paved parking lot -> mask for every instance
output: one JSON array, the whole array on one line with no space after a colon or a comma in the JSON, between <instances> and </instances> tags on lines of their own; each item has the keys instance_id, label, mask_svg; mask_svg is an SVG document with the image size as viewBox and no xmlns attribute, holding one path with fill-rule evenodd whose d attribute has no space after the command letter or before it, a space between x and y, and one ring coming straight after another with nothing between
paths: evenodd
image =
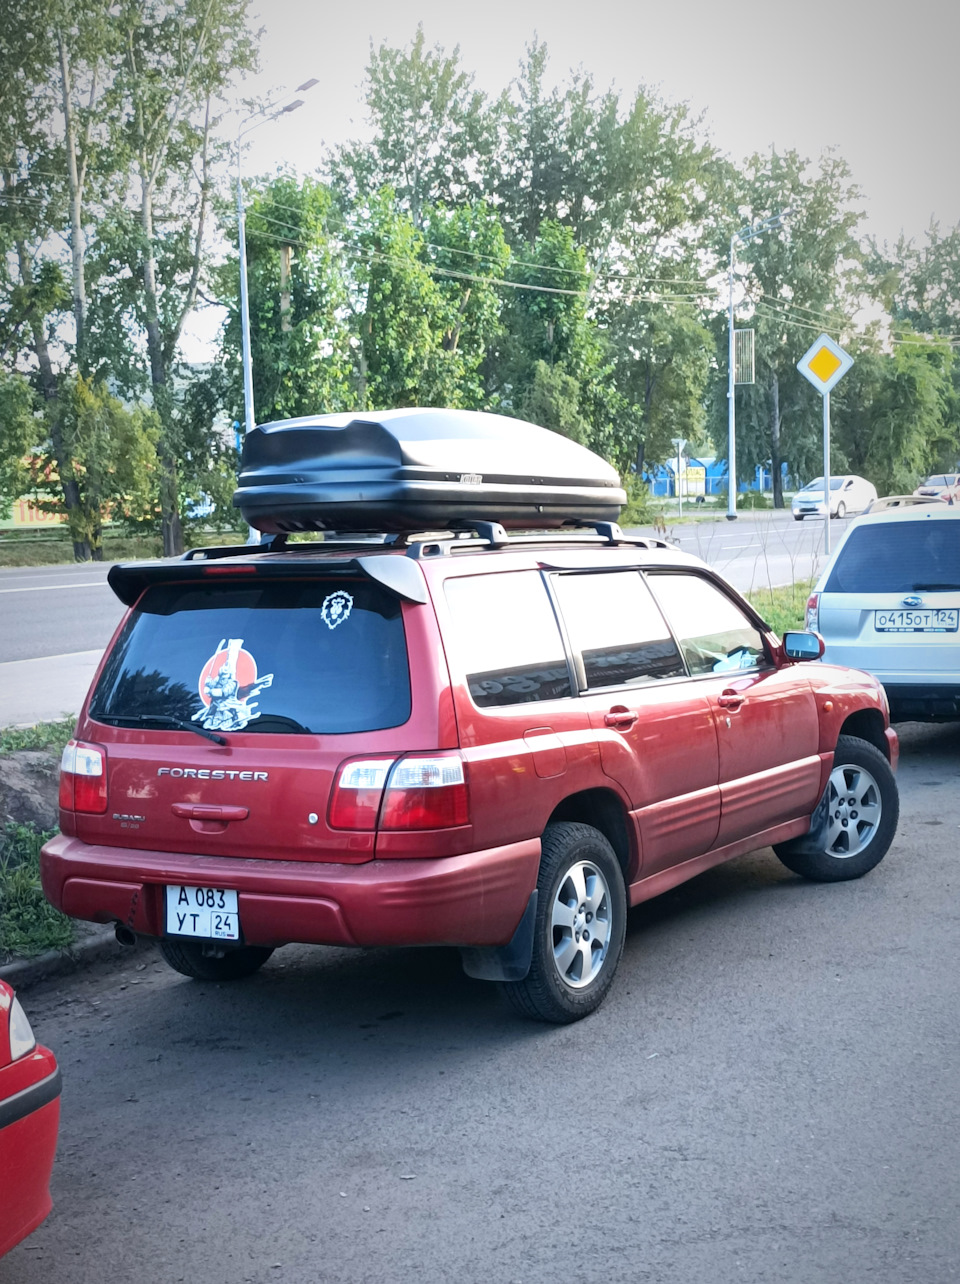
<instances>
[{"instance_id":1,"label":"paved parking lot","mask_svg":"<svg viewBox=\"0 0 960 1284\"><path fill-rule=\"evenodd\" d=\"M593 1018L562 1030L523 1023L484 984L464 978L453 951L363 951L287 948L249 982L207 988L173 974L149 947L69 979L46 982L24 995L40 1037L59 1052L64 1078L62 1134L49 1222L0 1263L0 1284L98 1284L110 1277L209 1284L416 1281L619 1281L817 1284L941 1284L960 1272L960 1085L955 963L960 949L960 726L904 726L901 820L898 838L882 866L859 882L824 887L795 879L768 850L733 862L632 911L623 965L610 1000Z\"/></svg>"}]
</instances>

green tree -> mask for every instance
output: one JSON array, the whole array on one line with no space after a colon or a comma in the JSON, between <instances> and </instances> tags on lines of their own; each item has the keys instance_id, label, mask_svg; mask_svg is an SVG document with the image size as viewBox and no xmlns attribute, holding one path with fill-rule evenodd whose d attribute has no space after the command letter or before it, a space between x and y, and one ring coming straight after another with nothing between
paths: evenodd
<instances>
[{"instance_id":1,"label":"green tree","mask_svg":"<svg viewBox=\"0 0 960 1284\"><path fill-rule=\"evenodd\" d=\"M946 407L950 399L952 355L949 348L917 339L896 343L892 354L882 352L877 343L856 345L855 363L832 396L832 444L839 468L869 477L881 494L909 493L942 456Z\"/></svg>"},{"instance_id":2,"label":"green tree","mask_svg":"<svg viewBox=\"0 0 960 1284\"><path fill-rule=\"evenodd\" d=\"M174 379L183 324L196 303L204 266L217 160L225 155L215 135L217 103L241 73L256 66L256 45L246 23L246 0L125 0L115 9L122 56L113 85L111 104L121 126L118 148L137 200L135 209L121 190L98 230L99 271L98 342L124 387L143 386L135 369L137 346L127 340L132 326L142 333L147 356L150 394L161 426L158 442L163 550L167 556L183 550L181 510L184 499L178 474L185 448Z\"/></svg>"},{"instance_id":3,"label":"green tree","mask_svg":"<svg viewBox=\"0 0 960 1284\"><path fill-rule=\"evenodd\" d=\"M351 404L352 355L347 324L348 283L340 243L327 233L334 201L327 187L314 179L282 175L252 187L246 217L249 304L255 413L259 421L344 410ZM234 256L216 273L214 289L229 309L220 354L229 416L243 422L243 402L238 259Z\"/></svg>"},{"instance_id":4,"label":"green tree","mask_svg":"<svg viewBox=\"0 0 960 1284\"><path fill-rule=\"evenodd\" d=\"M157 501L156 470L156 444L159 432L156 416L140 407L128 409L102 385L77 376L62 382L57 408L59 428L65 442L71 480L77 487L79 502L67 515L72 539L88 546L96 560L102 559L103 524L110 516L137 521L155 513ZM58 461L49 447L34 459L33 488L42 508L59 512L60 475Z\"/></svg>"},{"instance_id":5,"label":"green tree","mask_svg":"<svg viewBox=\"0 0 960 1284\"><path fill-rule=\"evenodd\" d=\"M363 92L373 137L366 143L350 143L334 151L329 161L333 181L348 206L364 194L390 188L419 231L423 225L425 209L440 204L454 205L484 196L478 159L490 152L496 128L496 113L483 94L472 87L472 77L461 69L459 46L449 56L440 46L428 49L421 24L408 48L400 49L383 44L377 49L371 48Z\"/></svg>"},{"instance_id":6,"label":"green tree","mask_svg":"<svg viewBox=\"0 0 960 1284\"><path fill-rule=\"evenodd\" d=\"M31 479L28 457L42 444L44 433L42 422L36 411L34 394L26 379L21 375L0 370L0 516L8 516L12 502L25 494Z\"/></svg>"}]
</instances>

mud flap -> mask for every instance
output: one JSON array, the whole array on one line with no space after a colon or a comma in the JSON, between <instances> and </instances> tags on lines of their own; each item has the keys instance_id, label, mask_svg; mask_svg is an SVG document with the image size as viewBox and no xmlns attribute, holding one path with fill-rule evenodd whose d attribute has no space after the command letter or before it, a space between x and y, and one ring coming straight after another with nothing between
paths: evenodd
<instances>
[{"instance_id":1,"label":"mud flap","mask_svg":"<svg viewBox=\"0 0 960 1284\"><path fill-rule=\"evenodd\" d=\"M812 816L808 833L790 841L790 849L798 854L807 855L816 855L823 852L828 822L828 809L830 786L829 781L820 800Z\"/></svg>"},{"instance_id":2,"label":"mud flap","mask_svg":"<svg viewBox=\"0 0 960 1284\"><path fill-rule=\"evenodd\" d=\"M460 952L463 969L467 975L476 979L492 981L520 981L526 977L531 965L538 894L538 890L534 889L518 926L511 940L506 945L495 947L461 947Z\"/></svg>"}]
</instances>

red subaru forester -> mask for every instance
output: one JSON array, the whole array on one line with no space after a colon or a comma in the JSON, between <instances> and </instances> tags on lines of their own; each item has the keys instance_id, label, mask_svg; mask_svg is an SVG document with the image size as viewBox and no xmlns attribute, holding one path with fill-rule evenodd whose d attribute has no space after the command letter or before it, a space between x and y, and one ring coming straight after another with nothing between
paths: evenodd
<instances>
[{"instance_id":1,"label":"red subaru forester","mask_svg":"<svg viewBox=\"0 0 960 1284\"><path fill-rule=\"evenodd\" d=\"M555 1023L573 1021L597 1008L611 984L623 947L627 908L742 853L771 844L789 869L822 881L859 877L881 861L897 830L896 743L881 685L864 673L818 663L823 644L815 633L775 636L747 603L703 562L657 541L625 538L615 525L518 535L480 518L447 533L289 544L281 533L266 545L205 550L178 561L114 567L109 581L130 610L107 652L62 763L61 834L45 845L42 861L44 892L66 914L117 925L121 939L153 935L173 968L204 981L252 974L283 943L459 946L469 975L499 981L520 1012Z\"/></svg>"}]
</instances>

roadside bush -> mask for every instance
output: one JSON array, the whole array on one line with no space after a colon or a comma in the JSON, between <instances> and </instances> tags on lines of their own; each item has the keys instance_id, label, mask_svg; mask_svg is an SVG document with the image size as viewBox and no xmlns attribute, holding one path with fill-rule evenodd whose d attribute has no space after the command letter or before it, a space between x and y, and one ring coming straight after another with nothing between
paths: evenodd
<instances>
[{"instance_id":1,"label":"roadside bush","mask_svg":"<svg viewBox=\"0 0 960 1284\"><path fill-rule=\"evenodd\" d=\"M747 491L739 494L737 502L738 509L755 510L772 509L772 500L764 493L757 491Z\"/></svg>"},{"instance_id":2,"label":"roadside bush","mask_svg":"<svg viewBox=\"0 0 960 1284\"><path fill-rule=\"evenodd\" d=\"M815 580L811 578L798 581L788 586L763 589L746 595L748 599L768 624L780 637L788 630L804 629L805 606Z\"/></svg>"},{"instance_id":3,"label":"roadside bush","mask_svg":"<svg viewBox=\"0 0 960 1284\"><path fill-rule=\"evenodd\" d=\"M71 716L60 720L41 722L25 727L11 727L0 729L0 755L12 753L21 750L49 750L60 756L64 747L73 735L77 720Z\"/></svg>"},{"instance_id":4,"label":"roadside bush","mask_svg":"<svg viewBox=\"0 0 960 1284\"><path fill-rule=\"evenodd\" d=\"M619 524L623 527L644 526L653 524L657 516L662 510L662 501L651 496L648 484L631 473L622 482L627 495L627 503L621 513Z\"/></svg>"},{"instance_id":5,"label":"roadside bush","mask_svg":"<svg viewBox=\"0 0 960 1284\"><path fill-rule=\"evenodd\" d=\"M71 919L54 909L44 898L40 885L39 856L41 845L57 831L40 831L31 826L9 822L0 833L0 960L6 961L10 956L32 957L51 949L68 947L74 939L74 925Z\"/></svg>"}]
</instances>

